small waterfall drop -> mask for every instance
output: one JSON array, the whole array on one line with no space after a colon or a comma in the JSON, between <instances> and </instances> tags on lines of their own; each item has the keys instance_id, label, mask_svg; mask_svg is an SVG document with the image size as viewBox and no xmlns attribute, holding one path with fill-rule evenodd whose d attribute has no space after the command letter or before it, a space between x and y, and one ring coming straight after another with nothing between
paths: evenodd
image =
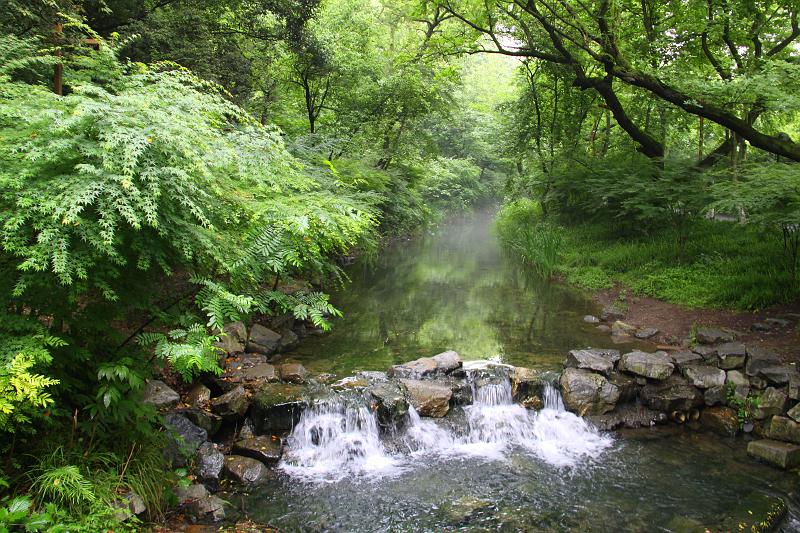
<instances>
[{"instance_id":1,"label":"small waterfall drop","mask_svg":"<svg viewBox=\"0 0 800 533\"><path fill-rule=\"evenodd\" d=\"M280 467L291 475L316 481L337 481L354 474L362 474L378 477L398 472L398 460L387 453L381 441L376 414L365 401L352 400L346 401L338 398L311 406L304 411L288 440L286 452Z\"/></svg>"}]
</instances>

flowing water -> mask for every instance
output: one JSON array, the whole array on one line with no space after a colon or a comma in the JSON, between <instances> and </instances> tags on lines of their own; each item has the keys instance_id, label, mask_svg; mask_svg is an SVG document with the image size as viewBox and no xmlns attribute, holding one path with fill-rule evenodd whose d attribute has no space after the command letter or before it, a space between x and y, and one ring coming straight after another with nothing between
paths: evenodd
<instances>
[{"instance_id":1,"label":"flowing water","mask_svg":"<svg viewBox=\"0 0 800 533\"><path fill-rule=\"evenodd\" d=\"M595 531L600 532L703 531L703 525L720 523L755 490L785 498L791 509L782 531L800 531L800 522L794 492L798 479L749 460L741 439L720 439L691 427L677 426L612 434L599 432L565 409L556 388L548 388L541 411L529 411L512 402L511 387L503 363L546 369L557 367L568 349L585 346L610 347L611 339L580 319L597 309L577 291L522 276L514 264L501 256L491 235L489 215L447 225L435 234L390 248L372 270L355 266L349 272L354 282L333 301L346 314L332 334L313 339L291 356L315 372L334 372L343 376L358 370L384 370L390 365L454 348L470 361L465 364L474 404L456 408L444 419L420 418L412 407L403 426L382 433L369 400L354 390L323 400L306 410L288 439L284 458L268 486L231 498L251 519L286 531Z\"/></svg>"}]
</instances>

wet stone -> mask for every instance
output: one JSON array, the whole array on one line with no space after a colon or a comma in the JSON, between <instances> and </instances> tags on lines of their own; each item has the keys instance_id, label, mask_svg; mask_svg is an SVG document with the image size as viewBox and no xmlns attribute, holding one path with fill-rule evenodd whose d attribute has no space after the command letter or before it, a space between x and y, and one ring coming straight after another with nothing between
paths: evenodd
<instances>
[{"instance_id":1,"label":"wet stone","mask_svg":"<svg viewBox=\"0 0 800 533\"><path fill-rule=\"evenodd\" d=\"M739 421L735 410L729 407L709 407L702 411L700 420L703 426L711 431L723 436L735 436L739 430Z\"/></svg>"},{"instance_id":2,"label":"wet stone","mask_svg":"<svg viewBox=\"0 0 800 533\"><path fill-rule=\"evenodd\" d=\"M197 426L207 431L209 437L213 437L221 427L223 421L222 417L214 413L197 408L192 408L179 411L179 412Z\"/></svg>"},{"instance_id":3,"label":"wet stone","mask_svg":"<svg viewBox=\"0 0 800 533\"><path fill-rule=\"evenodd\" d=\"M246 346L247 351L267 355L271 355L277 351L281 341L281 335L278 333L260 324L255 323L251 328L249 339Z\"/></svg>"},{"instance_id":4,"label":"wet stone","mask_svg":"<svg viewBox=\"0 0 800 533\"><path fill-rule=\"evenodd\" d=\"M613 362L597 354L592 350L573 350L569 352L564 366L582 369L598 372L607 375L614 367Z\"/></svg>"},{"instance_id":5,"label":"wet stone","mask_svg":"<svg viewBox=\"0 0 800 533\"><path fill-rule=\"evenodd\" d=\"M606 413L613 410L619 398L619 389L603 376L599 374L580 369L566 368L562 374L559 382L565 407L569 410L581 416L593 414L597 415Z\"/></svg>"},{"instance_id":6,"label":"wet stone","mask_svg":"<svg viewBox=\"0 0 800 533\"><path fill-rule=\"evenodd\" d=\"M609 382L617 387L619 391L619 398L618 402L622 403L635 401L638 397L641 386L638 382L636 378L630 375L618 372L612 372L608 377Z\"/></svg>"},{"instance_id":7,"label":"wet stone","mask_svg":"<svg viewBox=\"0 0 800 533\"><path fill-rule=\"evenodd\" d=\"M787 512L787 505L783 499L760 492L753 492L742 499L726 512L726 519L715 528L704 528L705 530L759 533L765 533L777 531Z\"/></svg>"},{"instance_id":8,"label":"wet stone","mask_svg":"<svg viewBox=\"0 0 800 533\"><path fill-rule=\"evenodd\" d=\"M199 479L215 487L220 478L224 463L224 456L212 442L204 442L198 449L196 459L196 473Z\"/></svg>"},{"instance_id":9,"label":"wet stone","mask_svg":"<svg viewBox=\"0 0 800 533\"><path fill-rule=\"evenodd\" d=\"M399 365L396 365L391 367L388 373L390 377L417 379L434 373L437 368L437 362L432 358L422 358Z\"/></svg>"},{"instance_id":10,"label":"wet stone","mask_svg":"<svg viewBox=\"0 0 800 533\"><path fill-rule=\"evenodd\" d=\"M280 376L283 381L296 384L304 384L307 374L306 370L300 363L285 363L280 365L279 370Z\"/></svg>"},{"instance_id":11,"label":"wet stone","mask_svg":"<svg viewBox=\"0 0 800 533\"><path fill-rule=\"evenodd\" d=\"M245 389L241 386L237 386L236 388L212 400L211 404L214 411L225 419L234 419L243 417L249 407L249 403Z\"/></svg>"},{"instance_id":12,"label":"wet stone","mask_svg":"<svg viewBox=\"0 0 800 533\"><path fill-rule=\"evenodd\" d=\"M267 475L267 471L266 467L262 462L248 457L233 455L225 456L224 469L225 475L237 483L244 486L253 486L261 484L266 481Z\"/></svg>"},{"instance_id":13,"label":"wet stone","mask_svg":"<svg viewBox=\"0 0 800 533\"><path fill-rule=\"evenodd\" d=\"M165 453L168 459L176 466L185 466L188 458L192 456L197 450L200 445L208 439L207 431L197 426L184 416L176 413L170 413L164 416L164 427L167 431L169 436L169 443L165 449Z\"/></svg>"},{"instance_id":14,"label":"wet stone","mask_svg":"<svg viewBox=\"0 0 800 533\"><path fill-rule=\"evenodd\" d=\"M591 415L586 417L586 420L598 429L602 431L608 431L622 428L635 429L645 427L649 427L667 422L667 418L665 414L636 404L623 404L617 406L612 412L601 415Z\"/></svg>"},{"instance_id":15,"label":"wet stone","mask_svg":"<svg viewBox=\"0 0 800 533\"><path fill-rule=\"evenodd\" d=\"M699 407L703 402L702 396L699 390L693 386L684 377L677 375L673 375L663 382L649 383L642 388L640 395L644 404L653 409L664 412L680 411L685 412L693 408Z\"/></svg>"},{"instance_id":16,"label":"wet stone","mask_svg":"<svg viewBox=\"0 0 800 533\"><path fill-rule=\"evenodd\" d=\"M438 354L433 357L433 360L436 364L436 371L440 373L449 373L463 366L462 360L460 356L457 352L451 350Z\"/></svg>"},{"instance_id":17,"label":"wet stone","mask_svg":"<svg viewBox=\"0 0 800 533\"><path fill-rule=\"evenodd\" d=\"M446 415L449 409L449 403L452 396L452 390L448 386L434 382L408 379L399 380L407 392L408 400L414 407L420 416L435 417L442 417Z\"/></svg>"},{"instance_id":18,"label":"wet stone","mask_svg":"<svg viewBox=\"0 0 800 533\"><path fill-rule=\"evenodd\" d=\"M545 386L548 382L549 376L533 369L522 367L514 367L509 375L511 382L513 399L517 402L522 403L528 408L539 409L543 404L543 393Z\"/></svg>"},{"instance_id":19,"label":"wet stone","mask_svg":"<svg viewBox=\"0 0 800 533\"><path fill-rule=\"evenodd\" d=\"M250 413L257 434L275 434L290 430L299 420L306 403L304 398L305 388L299 385L279 383L269 383L260 388L254 397Z\"/></svg>"},{"instance_id":20,"label":"wet stone","mask_svg":"<svg viewBox=\"0 0 800 533\"><path fill-rule=\"evenodd\" d=\"M395 427L399 425L408 412L408 403L399 385L395 382L387 382L377 383L369 388L368 392L376 402L378 421L381 427L386 428Z\"/></svg>"},{"instance_id":21,"label":"wet stone","mask_svg":"<svg viewBox=\"0 0 800 533\"><path fill-rule=\"evenodd\" d=\"M258 460L268 466L276 464L280 459L282 455L282 446L279 438L271 436L257 436L237 441L232 448L232 453L238 455Z\"/></svg>"},{"instance_id":22,"label":"wet stone","mask_svg":"<svg viewBox=\"0 0 800 533\"><path fill-rule=\"evenodd\" d=\"M224 506L226 502L217 496L209 495L204 498L193 500L189 505L189 511L196 520L218 522L224 520L225 516Z\"/></svg>"}]
</instances>

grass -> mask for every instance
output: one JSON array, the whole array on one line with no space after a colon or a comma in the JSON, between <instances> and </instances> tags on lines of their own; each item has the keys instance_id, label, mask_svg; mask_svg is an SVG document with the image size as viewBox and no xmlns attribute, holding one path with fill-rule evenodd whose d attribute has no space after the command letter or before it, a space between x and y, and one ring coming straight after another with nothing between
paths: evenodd
<instances>
[{"instance_id":1,"label":"grass","mask_svg":"<svg viewBox=\"0 0 800 533\"><path fill-rule=\"evenodd\" d=\"M542 222L536 208L528 201L511 203L501 211L497 221L498 234L505 247L546 277L561 275L568 283L591 290L605 289L619 283L631 288L634 293L692 307L751 310L792 301L800 296L797 282L792 279L777 230L772 236L752 227L703 219L694 221L683 255L679 258L676 232L668 228L646 235L620 236L611 234L608 228L595 224L564 226ZM556 249L544 249L541 243L557 243Z\"/></svg>"}]
</instances>

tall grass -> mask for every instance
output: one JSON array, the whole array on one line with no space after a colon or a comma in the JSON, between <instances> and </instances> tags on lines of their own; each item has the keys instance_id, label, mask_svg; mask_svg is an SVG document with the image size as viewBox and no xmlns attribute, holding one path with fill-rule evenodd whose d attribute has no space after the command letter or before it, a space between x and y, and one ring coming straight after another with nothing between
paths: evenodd
<instances>
[{"instance_id":1,"label":"tall grass","mask_svg":"<svg viewBox=\"0 0 800 533\"><path fill-rule=\"evenodd\" d=\"M527 200L509 203L501 210L497 220L497 231L503 246L543 276L562 275L567 282L591 290L604 289L621 282L636 293L691 307L723 308L751 310L792 301L800 297L797 282L792 278L778 232L766 233L750 226L699 219L693 221L683 254L679 254L675 229L667 228L647 234L616 236L609 227L596 223L564 226L542 221L537 203Z\"/></svg>"}]
</instances>

